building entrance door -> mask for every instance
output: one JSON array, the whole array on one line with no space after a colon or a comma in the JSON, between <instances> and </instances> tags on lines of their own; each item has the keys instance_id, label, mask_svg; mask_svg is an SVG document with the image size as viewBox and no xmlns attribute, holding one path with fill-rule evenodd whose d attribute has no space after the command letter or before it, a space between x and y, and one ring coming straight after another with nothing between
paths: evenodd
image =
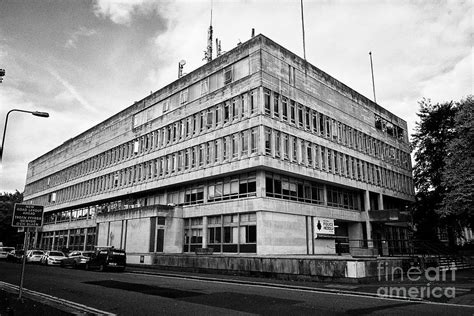
<instances>
[{"instance_id":1,"label":"building entrance door","mask_svg":"<svg viewBox=\"0 0 474 316\"><path fill-rule=\"evenodd\" d=\"M162 228L158 229L157 230L157 245L156 252L163 252L164 246L164 229L160 229Z\"/></svg>"}]
</instances>

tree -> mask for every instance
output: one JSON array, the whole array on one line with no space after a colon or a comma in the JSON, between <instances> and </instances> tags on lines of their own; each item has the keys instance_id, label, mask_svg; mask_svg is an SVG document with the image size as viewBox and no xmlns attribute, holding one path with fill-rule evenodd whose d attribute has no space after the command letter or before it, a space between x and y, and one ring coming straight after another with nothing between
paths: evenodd
<instances>
[{"instance_id":1,"label":"tree","mask_svg":"<svg viewBox=\"0 0 474 316\"><path fill-rule=\"evenodd\" d=\"M420 121L416 123L415 133L413 137L412 145L415 151L414 156L415 161L414 172L414 177L415 187L417 191L413 217L417 230L417 237L424 239L437 239L436 230L441 221L441 216L434 211L441 205L445 191L442 181L445 164L444 157L448 154L447 145L454 137L454 120L456 109L453 102L432 105L430 99L424 99L419 102L420 110L418 114Z\"/></svg>"},{"instance_id":2,"label":"tree","mask_svg":"<svg viewBox=\"0 0 474 316\"><path fill-rule=\"evenodd\" d=\"M14 204L23 202L23 194L17 191L14 193L5 193L2 195L0 195L0 240L4 245L9 246L15 246L23 243L23 234L17 232L17 228L11 227L12 221Z\"/></svg>"},{"instance_id":3,"label":"tree","mask_svg":"<svg viewBox=\"0 0 474 316\"><path fill-rule=\"evenodd\" d=\"M445 190L442 202L437 211L441 218L455 218L458 224L457 228L468 227L474 229L474 217L473 213L474 205L473 201L474 193L474 101L472 96L470 96L457 104L457 111L454 120L454 128L455 134L448 144L446 149L447 153L444 157L443 161L445 166L442 175L442 185Z\"/></svg>"}]
</instances>

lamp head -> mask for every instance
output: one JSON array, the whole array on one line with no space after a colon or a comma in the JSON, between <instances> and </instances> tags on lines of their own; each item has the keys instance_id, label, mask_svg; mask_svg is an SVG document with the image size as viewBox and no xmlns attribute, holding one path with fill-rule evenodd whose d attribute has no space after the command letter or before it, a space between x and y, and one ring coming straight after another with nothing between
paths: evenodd
<instances>
[{"instance_id":1,"label":"lamp head","mask_svg":"<svg viewBox=\"0 0 474 316\"><path fill-rule=\"evenodd\" d=\"M44 117L46 118L49 117L49 113L45 112L42 112L36 111L31 113L35 116Z\"/></svg>"}]
</instances>

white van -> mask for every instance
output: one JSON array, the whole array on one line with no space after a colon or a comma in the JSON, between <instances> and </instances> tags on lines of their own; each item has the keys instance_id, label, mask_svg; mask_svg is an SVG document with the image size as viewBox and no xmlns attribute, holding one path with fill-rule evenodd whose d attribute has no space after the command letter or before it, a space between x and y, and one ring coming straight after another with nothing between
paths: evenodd
<instances>
[{"instance_id":1,"label":"white van","mask_svg":"<svg viewBox=\"0 0 474 316\"><path fill-rule=\"evenodd\" d=\"M16 249L13 247L0 247L0 259L6 259L9 252L13 251L14 250Z\"/></svg>"}]
</instances>

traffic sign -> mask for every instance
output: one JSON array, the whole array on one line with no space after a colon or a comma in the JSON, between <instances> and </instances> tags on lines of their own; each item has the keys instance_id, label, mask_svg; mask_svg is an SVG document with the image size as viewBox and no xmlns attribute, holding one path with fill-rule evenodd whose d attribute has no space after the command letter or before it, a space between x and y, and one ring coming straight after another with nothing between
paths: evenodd
<instances>
[{"instance_id":1,"label":"traffic sign","mask_svg":"<svg viewBox=\"0 0 474 316\"><path fill-rule=\"evenodd\" d=\"M20 204L14 204L14 210L12 222L12 227L41 227L43 222L43 215L44 207L40 205Z\"/></svg>"}]
</instances>

